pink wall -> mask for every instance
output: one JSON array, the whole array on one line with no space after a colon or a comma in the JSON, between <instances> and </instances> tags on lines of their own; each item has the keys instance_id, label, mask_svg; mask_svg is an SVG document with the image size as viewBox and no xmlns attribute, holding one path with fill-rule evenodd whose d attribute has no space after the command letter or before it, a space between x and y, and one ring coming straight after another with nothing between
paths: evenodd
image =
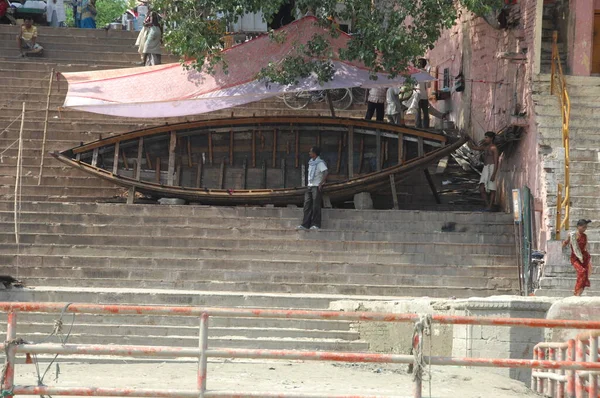
<instances>
[{"instance_id":1,"label":"pink wall","mask_svg":"<svg viewBox=\"0 0 600 398\"><path fill-rule=\"evenodd\" d=\"M517 150L509 157L501 158L499 196L507 208L510 204L510 194L512 189L528 185L538 199L544 194L538 180L540 172L539 167L537 136L531 92L533 79L534 57L538 51L534 48L536 0L522 0L520 3L524 38L519 39L516 30L498 30L493 28L481 18L476 17L470 13L464 12L459 24L444 33L433 50L428 54L431 66L438 66L442 74L445 67L449 67L452 75L456 76L462 68L467 84L464 93L453 93L450 105L451 118L457 125L476 139L482 139L485 131L491 130L496 131L510 124L510 117L515 106L515 92L517 102L528 114L529 126ZM498 53L515 52L517 48L527 48L527 63L517 63L498 57Z\"/></svg>"},{"instance_id":2,"label":"pink wall","mask_svg":"<svg viewBox=\"0 0 600 398\"><path fill-rule=\"evenodd\" d=\"M570 26L572 26L570 37L570 54L569 58L571 69L571 74L581 76L589 76L591 72L594 20L595 8L597 8L599 1L593 2L589 0L571 0L570 5Z\"/></svg>"},{"instance_id":3,"label":"pink wall","mask_svg":"<svg viewBox=\"0 0 600 398\"><path fill-rule=\"evenodd\" d=\"M600 9L600 0L595 0L595 9L598 10Z\"/></svg>"}]
</instances>

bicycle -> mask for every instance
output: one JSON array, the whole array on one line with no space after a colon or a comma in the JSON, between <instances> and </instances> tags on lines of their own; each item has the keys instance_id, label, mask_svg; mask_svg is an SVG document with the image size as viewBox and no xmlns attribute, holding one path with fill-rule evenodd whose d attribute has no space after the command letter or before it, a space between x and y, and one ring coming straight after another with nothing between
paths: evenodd
<instances>
[{"instance_id":1,"label":"bicycle","mask_svg":"<svg viewBox=\"0 0 600 398\"><path fill-rule=\"evenodd\" d=\"M333 107L337 110L346 110L353 102L353 97L350 89L345 88L343 89L317 90L315 91L303 91L288 93L284 93L282 97L285 104L291 109L297 110L305 108L310 103L322 102L326 101L328 91L333 104Z\"/></svg>"}]
</instances>

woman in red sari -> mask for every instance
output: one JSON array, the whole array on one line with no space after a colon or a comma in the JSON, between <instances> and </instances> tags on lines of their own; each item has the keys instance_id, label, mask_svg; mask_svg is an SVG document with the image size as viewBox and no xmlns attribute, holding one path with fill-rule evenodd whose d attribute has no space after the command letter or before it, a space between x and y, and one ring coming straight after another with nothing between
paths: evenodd
<instances>
[{"instance_id":1,"label":"woman in red sari","mask_svg":"<svg viewBox=\"0 0 600 398\"><path fill-rule=\"evenodd\" d=\"M587 236L585 233L588 225L592 221L582 219L577 222L577 230L570 232L569 236L563 243L563 248L570 244L571 248L571 253L570 260L577 273L577 279L574 291L575 296L580 296L586 287L590 287L589 277L592 271L591 256L589 253Z\"/></svg>"}]
</instances>

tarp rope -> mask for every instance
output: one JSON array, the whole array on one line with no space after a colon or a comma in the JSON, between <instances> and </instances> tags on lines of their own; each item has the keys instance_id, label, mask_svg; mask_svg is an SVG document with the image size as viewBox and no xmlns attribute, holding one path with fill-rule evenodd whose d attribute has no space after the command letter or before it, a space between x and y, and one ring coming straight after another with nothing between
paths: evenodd
<instances>
[{"instance_id":1,"label":"tarp rope","mask_svg":"<svg viewBox=\"0 0 600 398\"><path fill-rule=\"evenodd\" d=\"M427 363L424 358L423 349L423 336L431 336L432 318L431 314L419 315L419 319L415 324L413 332L413 342L416 342L416 347L413 343L413 357L414 355L412 374L413 372L413 381L422 380L420 381L426 380L429 384L429 394L431 398L431 363ZM429 340L429 358L431 355L431 338ZM424 376L424 370L428 367L428 374L426 379Z\"/></svg>"}]
</instances>

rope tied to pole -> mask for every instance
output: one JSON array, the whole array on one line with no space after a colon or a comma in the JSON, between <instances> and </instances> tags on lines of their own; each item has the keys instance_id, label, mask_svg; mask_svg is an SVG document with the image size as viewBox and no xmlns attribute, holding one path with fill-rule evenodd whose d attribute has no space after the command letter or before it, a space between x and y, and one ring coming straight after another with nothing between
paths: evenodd
<instances>
[{"instance_id":1,"label":"rope tied to pole","mask_svg":"<svg viewBox=\"0 0 600 398\"><path fill-rule=\"evenodd\" d=\"M419 386L423 380L431 382L431 369L430 364L427 364L424 358L423 347L423 336L431 336L432 316L429 314L419 315L419 319L415 324L413 332L413 354L414 358L412 371L413 377L413 382L418 382ZM424 378L424 371L429 366L428 378ZM430 356L431 354L431 340L430 342ZM431 385L430 387L430 395L431 393Z\"/></svg>"}]
</instances>

